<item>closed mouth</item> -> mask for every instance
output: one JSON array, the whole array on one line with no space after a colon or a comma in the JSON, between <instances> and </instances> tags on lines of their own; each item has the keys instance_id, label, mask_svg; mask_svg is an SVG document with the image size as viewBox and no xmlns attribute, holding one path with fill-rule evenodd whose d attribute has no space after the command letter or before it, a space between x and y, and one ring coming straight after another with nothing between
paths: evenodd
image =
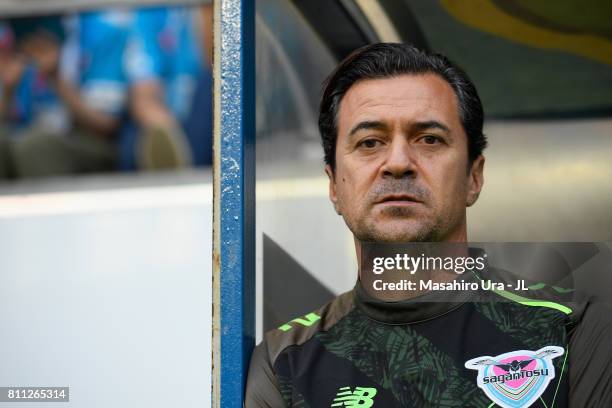
<instances>
[{"instance_id":1,"label":"closed mouth","mask_svg":"<svg viewBox=\"0 0 612 408\"><path fill-rule=\"evenodd\" d=\"M380 200L376 202L377 204L386 203L399 203L397 204L406 203L421 203L421 201L412 196L408 195L404 195L402 194L400 195L389 195L384 197Z\"/></svg>"}]
</instances>

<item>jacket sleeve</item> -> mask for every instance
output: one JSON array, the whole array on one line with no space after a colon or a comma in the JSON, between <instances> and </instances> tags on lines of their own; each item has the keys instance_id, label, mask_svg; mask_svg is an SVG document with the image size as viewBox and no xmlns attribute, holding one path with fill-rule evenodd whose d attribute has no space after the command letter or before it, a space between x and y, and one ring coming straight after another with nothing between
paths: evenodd
<instances>
[{"instance_id":1,"label":"jacket sleeve","mask_svg":"<svg viewBox=\"0 0 612 408\"><path fill-rule=\"evenodd\" d=\"M255 348L251 360L247 381L244 408L285 408L286 404L282 397L276 376L273 369L272 363L269 358L266 341L264 340Z\"/></svg>"},{"instance_id":2,"label":"jacket sleeve","mask_svg":"<svg viewBox=\"0 0 612 408\"><path fill-rule=\"evenodd\" d=\"M612 307L601 300L588 304L580 321L570 334L569 355L570 407L612 407Z\"/></svg>"}]
</instances>

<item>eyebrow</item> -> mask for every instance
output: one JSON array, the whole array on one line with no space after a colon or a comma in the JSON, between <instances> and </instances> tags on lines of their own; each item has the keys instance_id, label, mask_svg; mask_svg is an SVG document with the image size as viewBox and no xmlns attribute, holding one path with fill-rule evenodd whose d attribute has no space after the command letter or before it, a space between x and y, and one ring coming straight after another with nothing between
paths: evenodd
<instances>
[{"instance_id":1,"label":"eyebrow","mask_svg":"<svg viewBox=\"0 0 612 408\"><path fill-rule=\"evenodd\" d=\"M430 121L418 122L410 126L410 128L414 131L421 131L431 129L437 129L450 133L450 129L445 125L437 121L433 120Z\"/></svg>"},{"instance_id":2,"label":"eyebrow","mask_svg":"<svg viewBox=\"0 0 612 408\"><path fill-rule=\"evenodd\" d=\"M349 134L351 136L361 130L368 130L372 129L379 130L383 130L387 129L387 125L380 121L362 121L352 128Z\"/></svg>"},{"instance_id":3,"label":"eyebrow","mask_svg":"<svg viewBox=\"0 0 612 408\"><path fill-rule=\"evenodd\" d=\"M422 131L432 129L438 129L443 131L447 133L451 133L449 127L440 122L433 120L428 121L416 122L410 126L410 130L414 132ZM352 136L356 133L362 130L387 130L388 126L384 122L378 121L362 121L352 128L348 136Z\"/></svg>"}]
</instances>

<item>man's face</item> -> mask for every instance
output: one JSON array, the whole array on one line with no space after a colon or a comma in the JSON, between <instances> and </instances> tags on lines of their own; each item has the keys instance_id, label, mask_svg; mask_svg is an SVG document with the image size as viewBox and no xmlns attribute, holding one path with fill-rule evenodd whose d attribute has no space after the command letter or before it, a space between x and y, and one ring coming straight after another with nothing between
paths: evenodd
<instances>
[{"instance_id":1,"label":"man's face","mask_svg":"<svg viewBox=\"0 0 612 408\"><path fill-rule=\"evenodd\" d=\"M330 178L330 198L350 229L358 240L382 242L421 241L466 241L466 208L475 202L482 186L484 158L480 156L468 167L467 137L460 121L457 98L449 84L435 74L423 74L359 81L348 90L341 101L337 119L336 167L334 172L328 165L325 170Z\"/></svg>"},{"instance_id":2,"label":"man's face","mask_svg":"<svg viewBox=\"0 0 612 408\"><path fill-rule=\"evenodd\" d=\"M46 75L52 75L56 74L59 66L60 52L60 44L52 35L47 33L43 30L39 30L36 34L32 34L23 39L20 46L25 56L33 60L40 72Z\"/></svg>"}]
</instances>

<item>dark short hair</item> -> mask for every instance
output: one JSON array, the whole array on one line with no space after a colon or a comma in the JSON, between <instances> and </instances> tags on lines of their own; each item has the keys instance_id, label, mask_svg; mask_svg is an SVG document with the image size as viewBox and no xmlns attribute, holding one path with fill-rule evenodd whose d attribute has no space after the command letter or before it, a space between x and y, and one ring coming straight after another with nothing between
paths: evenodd
<instances>
[{"instance_id":1,"label":"dark short hair","mask_svg":"<svg viewBox=\"0 0 612 408\"><path fill-rule=\"evenodd\" d=\"M437 74L449 83L458 99L460 120L467 135L469 160L471 162L481 154L488 142L482 131L484 116L482 105L475 86L466 73L441 54L425 52L409 45L396 43L378 43L359 48L342 61L324 82L324 90L320 105L318 124L325 155L325 163L335 169L335 159L337 135L337 116L341 100L350 87L359 80L388 78L406 74L418 75L429 73Z\"/></svg>"},{"instance_id":2,"label":"dark short hair","mask_svg":"<svg viewBox=\"0 0 612 408\"><path fill-rule=\"evenodd\" d=\"M66 38L65 28L60 15L49 15L45 16L37 16L19 17L9 18L8 23L16 40L19 42L33 35L44 35L60 43L64 43Z\"/></svg>"}]
</instances>

